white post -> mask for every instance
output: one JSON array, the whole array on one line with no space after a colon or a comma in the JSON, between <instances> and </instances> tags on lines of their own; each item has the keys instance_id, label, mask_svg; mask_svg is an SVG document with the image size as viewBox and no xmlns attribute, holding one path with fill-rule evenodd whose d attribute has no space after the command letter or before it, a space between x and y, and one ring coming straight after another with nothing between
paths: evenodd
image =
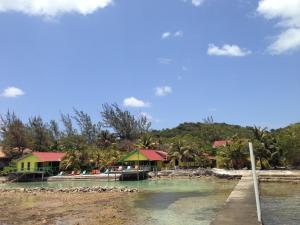
<instances>
[{"instance_id":1,"label":"white post","mask_svg":"<svg viewBox=\"0 0 300 225\"><path fill-rule=\"evenodd\" d=\"M258 221L261 222L261 211L259 195L258 184L258 182L256 174L256 167L254 155L253 150L253 146L251 142L249 142L249 146L251 162L252 171L254 187L256 203L257 213Z\"/></svg>"}]
</instances>

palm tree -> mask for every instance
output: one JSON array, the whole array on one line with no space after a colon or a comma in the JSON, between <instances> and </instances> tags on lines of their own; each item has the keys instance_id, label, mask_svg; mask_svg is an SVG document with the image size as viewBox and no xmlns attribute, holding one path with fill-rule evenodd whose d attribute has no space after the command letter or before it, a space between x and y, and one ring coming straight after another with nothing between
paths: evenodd
<instances>
[{"instance_id":1,"label":"palm tree","mask_svg":"<svg viewBox=\"0 0 300 225\"><path fill-rule=\"evenodd\" d=\"M193 147L182 140L177 140L173 143L172 143L169 149L169 153L168 154L171 161L173 163L176 165L178 161L178 164L182 163L181 162L185 164L186 167L188 161L192 159L196 156L196 152L194 148Z\"/></svg>"},{"instance_id":2,"label":"palm tree","mask_svg":"<svg viewBox=\"0 0 300 225\"><path fill-rule=\"evenodd\" d=\"M76 150L69 150L64 157L60 164L60 169L63 170L67 170L80 169L81 162L80 161L80 152Z\"/></svg>"},{"instance_id":3,"label":"palm tree","mask_svg":"<svg viewBox=\"0 0 300 225\"><path fill-rule=\"evenodd\" d=\"M218 156L221 160L226 168L227 168L241 169L246 166L247 162L248 155L247 146L247 140L238 138L237 136L233 136L230 141L226 145L219 148L217 154Z\"/></svg>"},{"instance_id":4,"label":"palm tree","mask_svg":"<svg viewBox=\"0 0 300 225\"><path fill-rule=\"evenodd\" d=\"M254 144L256 156L258 159L260 163L261 169L266 169L264 162L268 164L269 165L274 166L284 164L285 160L284 152L280 149L276 139L273 134L269 132L268 133L267 128L262 128L254 126L252 129L254 138Z\"/></svg>"},{"instance_id":5,"label":"palm tree","mask_svg":"<svg viewBox=\"0 0 300 225\"><path fill-rule=\"evenodd\" d=\"M156 145L157 145L153 139L153 137L152 136L148 134L144 134L144 136L143 134L137 142L136 145L137 148L144 149L156 149Z\"/></svg>"}]
</instances>

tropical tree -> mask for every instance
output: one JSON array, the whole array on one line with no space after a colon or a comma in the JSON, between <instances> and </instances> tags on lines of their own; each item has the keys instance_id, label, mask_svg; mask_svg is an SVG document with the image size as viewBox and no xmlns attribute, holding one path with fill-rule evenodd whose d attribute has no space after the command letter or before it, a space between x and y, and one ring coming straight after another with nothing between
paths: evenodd
<instances>
[{"instance_id":1,"label":"tropical tree","mask_svg":"<svg viewBox=\"0 0 300 225\"><path fill-rule=\"evenodd\" d=\"M276 131L275 134L278 140L278 144L283 153L286 158L288 164L293 167L295 168L300 167L300 123L296 124L294 124L289 126L285 128L282 128Z\"/></svg>"},{"instance_id":2,"label":"tropical tree","mask_svg":"<svg viewBox=\"0 0 300 225\"><path fill-rule=\"evenodd\" d=\"M64 135L67 136L72 136L76 134L76 129L74 129L72 119L70 115L68 114L62 114L61 112L61 120L65 129L64 130Z\"/></svg>"},{"instance_id":3,"label":"tropical tree","mask_svg":"<svg viewBox=\"0 0 300 225\"><path fill-rule=\"evenodd\" d=\"M61 137L61 133L59 129L58 123L54 120L51 120L50 123L49 128L51 143L50 149L53 150L58 150L59 148L59 142Z\"/></svg>"},{"instance_id":4,"label":"tropical tree","mask_svg":"<svg viewBox=\"0 0 300 225\"><path fill-rule=\"evenodd\" d=\"M252 140L254 145L255 153L256 158L258 158L260 165L261 169L265 169L270 167L274 167L281 166L285 165L285 154L279 146L277 141L275 137L272 133L268 132L267 128L262 128L254 126L252 129L253 133L254 139Z\"/></svg>"},{"instance_id":5,"label":"tropical tree","mask_svg":"<svg viewBox=\"0 0 300 225\"><path fill-rule=\"evenodd\" d=\"M30 133L30 139L31 137L30 146L34 151L48 151L51 144L51 142L50 138L51 134L47 126L47 124L45 124L40 116L36 116L34 117L29 119L28 129Z\"/></svg>"},{"instance_id":6,"label":"tropical tree","mask_svg":"<svg viewBox=\"0 0 300 225\"><path fill-rule=\"evenodd\" d=\"M23 154L24 149L28 147L29 145L28 136L28 132L27 128L23 123L15 114L16 113L11 113L8 111L4 116L0 116L0 132L2 139L2 143L4 146L5 151L13 158L14 158L18 157Z\"/></svg>"},{"instance_id":7,"label":"tropical tree","mask_svg":"<svg viewBox=\"0 0 300 225\"><path fill-rule=\"evenodd\" d=\"M114 134L109 132L108 130L102 130L98 133L97 138L97 146L100 148L105 149L109 148L112 144L116 143L116 138Z\"/></svg>"},{"instance_id":8,"label":"tropical tree","mask_svg":"<svg viewBox=\"0 0 300 225\"><path fill-rule=\"evenodd\" d=\"M249 155L248 150L247 144L248 142L247 140L238 138L237 136L233 136L229 142L224 146L219 147L217 151L217 161L218 167L232 168L237 169L241 169L247 166L247 159Z\"/></svg>"},{"instance_id":9,"label":"tropical tree","mask_svg":"<svg viewBox=\"0 0 300 225\"><path fill-rule=\"evenodd\" d=\"M141 116L137 118L128 111L127 110L123 110L116 104L105 104L101 107L103 107L103 111L101 113L103 120L103 122L104 126L112 128L118 137L122 140L126 139L129 140L134 140L138 138L141 134L148 132L151 125L146 116Z\"/></svg>"},{"instance_id":10,"label":"tropical tree","mask_svg":"<svg viewBox=\"0 0 300 225\"><path fill-rule=\"evenodd\" d=\"M97 133L100 129L101 128L101 124L94 124L92 121L91 117L86 113L82 111L80 111L74 108L75 116L73 117L77 123L78 127L79 126L81 133L81 134L86 140L87 144L91 145L91 144L95 143L96 139Z\"/></svg>"},{"instance_id":11,"label":"tropical tree","mask_svg":"<svg viewBox=\"0 0 300 225\"><path fill-rule=\"evenodd\" d=\"M187 164L188 161L193 160L194 160L197 155L196 154L195 146L194 146L190 143L188 143L183 140L177 139L171 144L169 149L168 152L168 156L170 160L170 162L174 164L175 165L180 165L182 162L185 166L189 166Z\"/></svg>"},{"instance_id":12,"label":"tropical tree","mask_svg":"<svg viewBox=\"0 0 300 225\"><path fill-rule=\"evenodd\" d=\"M157 148L157 144L153 138L150 134L143 134L138 140L136 144L136 147L142 149L155 149Z\"/></svg>"},{"instance_id":13,"label":"tropical tree","mask_svg":"<svg viewBox=\"0 0 300 225\"><path fill-rule=\"evenodd\" d=\"M70 150L66 152L66 154L60 164L60 169L64 171L79 170L81 169L81 165L82 163L80 159L81 155L81 152L77 150Z\"/></svg>"}]
</instances>

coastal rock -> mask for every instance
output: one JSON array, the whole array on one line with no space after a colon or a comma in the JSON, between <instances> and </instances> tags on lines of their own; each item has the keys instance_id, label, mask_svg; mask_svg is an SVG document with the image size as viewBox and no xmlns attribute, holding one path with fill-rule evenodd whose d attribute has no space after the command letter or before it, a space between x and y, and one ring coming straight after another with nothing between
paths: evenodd
<instances>
[{"instance_id":1,"label":"coastal rock","mask_svg":"<svg viewBox=\"0 0 300 225\"><path fill-rule=\"evenodd\" d=\"M39 193L50 193L54 192L71 193L86 193L105 192L126 192L131 193L138 192L138 189L134 188L122 187L123 188L117 187L106 187L96 186L94 187L82 187L62 188L58 188L60 189L42 187L26 188L0 188L0 192L13 192L32 193L34 194Z\"/></svg>"}]
</instances>

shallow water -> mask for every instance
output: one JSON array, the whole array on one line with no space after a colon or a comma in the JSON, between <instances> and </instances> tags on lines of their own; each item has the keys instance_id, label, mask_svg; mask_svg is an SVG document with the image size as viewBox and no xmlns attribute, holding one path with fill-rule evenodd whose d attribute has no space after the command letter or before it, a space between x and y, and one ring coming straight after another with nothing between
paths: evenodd
<instances>
[{"instance_id":1,"label":"shallow water","mask_svg":"<svg viewBox=\"0 0 300 225\"><path fill-rule=\"evenodd\" d=\"M128 204L130 208L136 216L138 221L133 221L137 224L150 225L208 225L214 218L220 208L224 205L227 198L238 181L231 181L214 178L204 178L202 179L179 179L157 180L130 181L124 182L90 181L70 181L40 182L22 183L0 184L0 187L55 187L59 188L68 187L91 186L95 186L99 185L104 186L134 187L144 191L138 194L137 198Z\"/></svg>"},{"instance_id":2,"label":"shallow water","mask_svg":"<svg viewBox=\"0 0 300 225\"><path fill-rule=\"evenodd\" d=\"M278 183L261 183L260 187L261 191L262 218L265 225L300 225L300 184Z\"/></svg>"}]
</instances>

